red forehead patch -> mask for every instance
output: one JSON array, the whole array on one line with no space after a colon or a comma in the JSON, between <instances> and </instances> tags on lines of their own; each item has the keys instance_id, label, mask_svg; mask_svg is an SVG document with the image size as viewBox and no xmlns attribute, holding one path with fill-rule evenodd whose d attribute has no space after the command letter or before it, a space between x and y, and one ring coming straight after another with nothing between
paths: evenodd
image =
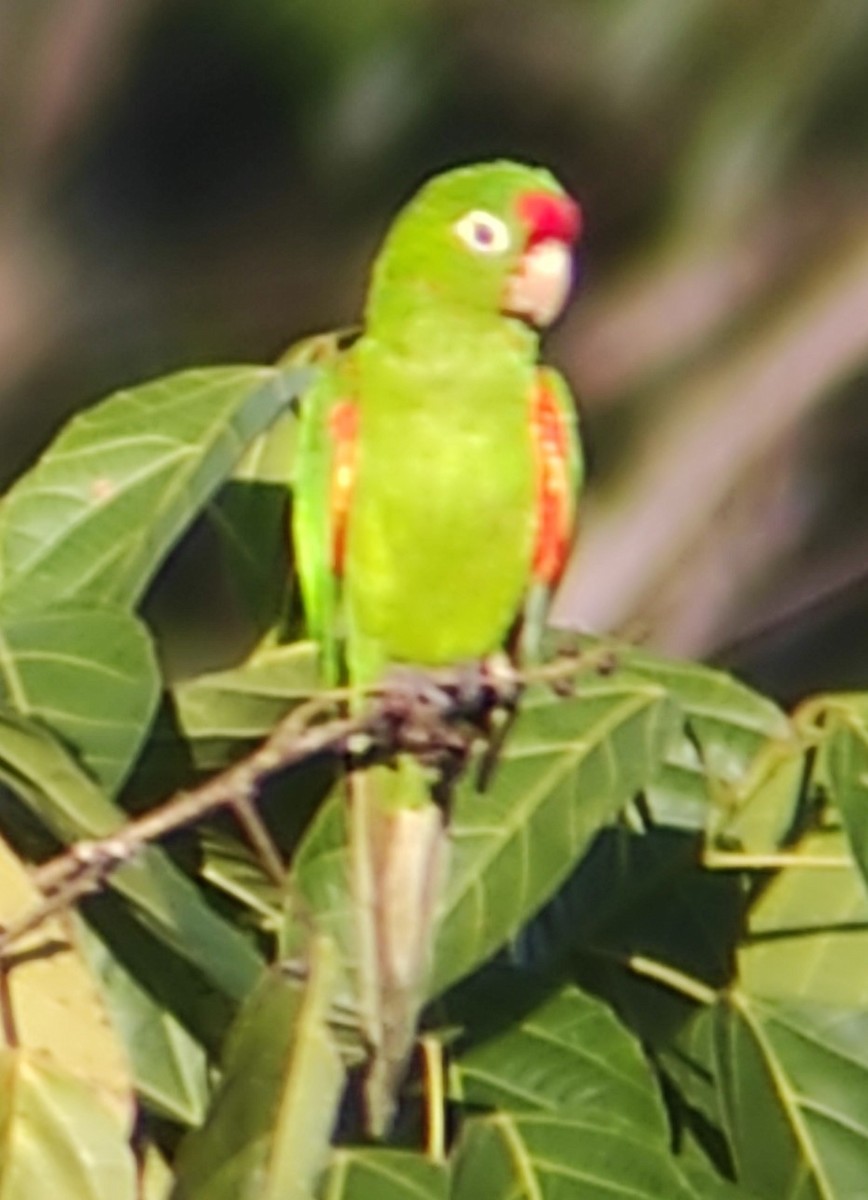
<instances>
[{"instance_id":1,"label":"red forehead patch","mask_svg":"<svg viewBox=\"0 0 868 1200\"><path fill-rule=\"evenodd\" d=\"M550 239L572 244L578 240L582 229L582 214L579 205L565 194L560 196L544 191L525 192L518 197L517 210L519 218L529 231L529 245Z\"/></svg>"}]
</instances>

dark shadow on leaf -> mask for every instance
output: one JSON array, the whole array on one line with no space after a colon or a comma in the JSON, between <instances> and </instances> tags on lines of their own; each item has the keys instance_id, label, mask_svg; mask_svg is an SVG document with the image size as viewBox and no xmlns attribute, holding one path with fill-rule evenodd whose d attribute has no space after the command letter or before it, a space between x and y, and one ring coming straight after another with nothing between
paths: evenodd
<instances>
[{"instance_id":1,"label":"dark shadow on leaf","mask_svg":"<svg viewBox=\"0 0 868 1200\"><path fill-rule=\"evenodd\" d=\"M653 827L642 834L621 827L602 831L583 862L520 937L515 951L519 960L538 967L570 971L576 983L608 1001L643 1041L652 1045L665 1044L696 1009L695 1002L654 981L638 976L627 963L634 956L645 957L690 977L713 989L725 987L735 976L735 949L744 932L746 901L745 888L737 874L710 871L702 866L700 835L669 828Z\"/></svg>"}]
</instances>

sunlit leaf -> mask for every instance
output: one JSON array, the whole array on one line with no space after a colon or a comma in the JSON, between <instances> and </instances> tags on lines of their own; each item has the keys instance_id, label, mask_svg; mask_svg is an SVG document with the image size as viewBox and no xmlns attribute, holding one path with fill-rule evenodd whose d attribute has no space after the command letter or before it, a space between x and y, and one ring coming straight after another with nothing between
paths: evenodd
<instances>
[{"instance_id":1,"label":"sunlit leaf","mask_svg":"<svg viewBox=\"0 0 868 1200\"><path fill-rule=\"evenodd\" d=\"M774 875L751 909L748 934L738 952L739 973L744 990L768 1000L801 1000L858 1009L868 1006L868 970L855 966L868 962L868 900L860 874L851 857L846 837L839 830L829 829L807 834L794 850L805 866L792 865Z\"/></svg>"},{"instance_id":2,"label":"sunlit leaf","mask_svg":"<svg viewBox=\"0 0 868 1200\"><path fill-rule=\"evenodd\" d=\"M36 1053L87 1083L128 1126L132 1122L133 1104L129 1065L120 1040L110 1022L97 981L80 949L76 927L66 913L41 922L34 930L16 940L4 954L4 1000L17 1040L17 1046ZM23 865L4 840L0 839L0 923L4 928L38 907L43 899Z\"/></svg>"},{"instance_id":3,"label":"sunlit leaf","mask_svg":"<svg viewBox=\"0 0 868 1200\"><path fill-rule=\"evenodd\" d=\"M6 1200L33 1200L37 1197L51 1197L55 1200L137 1200L135 1160L123 1125L83 1081L23 1050L0 1050L0 1194Z\"/></svg>"},{"instance_id":4,"label":"sunlit leaf","mask_svg":"<svg viewBox=\"0 0 868 1200\"><path fill-rule=\"evenodd\" d=\"M146 737L159 694L159 674L151 641L143 625L131 614L119 608L97 608L74 605L54 605L49 608L8 616L0 614L0 699L24 715L33 715L48 725L81 755L83 761L111 795L120 787Z\"/></svg>"},{"instance_id":5,"label":"sunlit leaf","mask_svg":"<svg viewBox=\"0 0 868 1200\"><path fill-rule=\"evenodd\" d=\"M774 849L793 820L802 772L802 750L792 726L782 711L771 701L726 673L694 663L668 661L626 648L618 654L625 667L643 675L665 688L681 707L687 721L683 737L672 744L663 769L647 792L656 821L686 828L708 828L712 840L724 839L756 852Z\"/></svg>"},{"instance_id":6,"label":"sunlit leaf","mask_svg":"<svg viewBox=\"0 0 868 1200\"><path fill-rule=\"evenodd\" d=\"M140 1196L136 1200L169 1200L170 1192L173 1180L173 1174L165 1158L153 1144L148 1144L141 1156Z\"/></svg>"},{"instance_id":7,"label":"sunlit leaf","mask_svg":"<svg viewBox=\"0 0 868 1200\"><path fill-rule=\"evenodd\" d=\"M452 845L449 878L442 902L430 992L436 993L488 956L528 920L562 882L594 837L640 789L652 781L677 728L678 714L663 690L650 682L615 677L582 680L575 698L557 698L541 688L526 695L490 789L481 796L468 778L458 790L450 827Z\"/></svg>"},{"instance_id":8,"label":"sunlit leaf","mask_svg":"<svg viewBox=\"0 0 868 1200\"><path fill-rule=\"evenodd\" d=\"M293 370L282 373L268 368L237 366L190 370L122 391L72 419L38 462L9 492L0 508L0 583L5 608L23 611L75 597L132 606L139 598L169 549L231 470L249 442L278 416L307 377Z\"/></svg>"},{"instance_id":9,"label":"sunlit leaf","mask_svg":"<svg viewBox=\"0 0 868 1200\"><path fill-rule=\"evenodd\" d=\"M784 1003L735 993L718 1007L715 1059L729 1136L740 1179L760 1196L791 1196L796 1200L825 1200L858 1195L864 1190L868 1143L868 1016L863 1012L799 1001Z\"/></svg>"}]
</instances>

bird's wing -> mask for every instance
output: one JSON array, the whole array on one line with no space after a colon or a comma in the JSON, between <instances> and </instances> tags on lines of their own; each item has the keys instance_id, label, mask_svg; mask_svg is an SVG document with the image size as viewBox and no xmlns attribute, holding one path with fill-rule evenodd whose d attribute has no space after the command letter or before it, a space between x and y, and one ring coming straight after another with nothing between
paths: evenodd
<instances>
[{"instance_id":1,"label":"bird's wing","mask_svg":"<svg viewBox=\"0 0 868 1200\"><path fill-rule=\"evenodd\" d=\"M293 503L293 538L309 634L320 643L325 679L330 683L337 683L340 667L340 650L342 638L341 581L348 515L354 479L357 419L347 355L342 355L320 366L319 376L302 399Z\"/></svg>"},{"instance_id":2,"label":"bird's wing","mask_svg":"<svg viewBox=\"0 0 868 1200\"><path fill-rule=\"evenodd\" d=\"M518 627L517 653L524 662L538 662L551 596L565 569L575 533L578 499L584 477L584 466L575 402L566 381L552 368L540 368L537 373L536 386L531 409L532 434L537 463L536 532L531 574L521 620Z\"/></svg>"}]
</instances>

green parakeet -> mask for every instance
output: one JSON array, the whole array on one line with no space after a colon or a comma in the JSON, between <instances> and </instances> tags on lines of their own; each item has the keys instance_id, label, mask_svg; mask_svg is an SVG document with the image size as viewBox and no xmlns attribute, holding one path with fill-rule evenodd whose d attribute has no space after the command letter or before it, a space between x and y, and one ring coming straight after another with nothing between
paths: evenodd
<instances>
[{"instance_id":1,"label":"green parakeet","mask_svg":"<svg viewBox=\"0 0 868 1200\"><path fill-rule=\"evenodd\" d=\"M497 652L532 596L550 592L562 572L572 537L582 469L573 400L561 376L538 363L538 331L558 317L571 285L572 247L580 232L580 209L548 171L505 160L458 168L431 179L398 215L373 266L361 336L324 368L303 403L294 500L294 541L309 629L321 644L327 676L334 680L343 660L352 685L374 684L392 664L459 665ZM443 868L444 824L420 765L408 758L392 769L376 768L351 777L350 818L355 900L360 916L361 993L371 1060L367 1092L370 1124L379 1131L389 1122L390 1097L412 1042Z\"/></svg>"}]
</instances>

